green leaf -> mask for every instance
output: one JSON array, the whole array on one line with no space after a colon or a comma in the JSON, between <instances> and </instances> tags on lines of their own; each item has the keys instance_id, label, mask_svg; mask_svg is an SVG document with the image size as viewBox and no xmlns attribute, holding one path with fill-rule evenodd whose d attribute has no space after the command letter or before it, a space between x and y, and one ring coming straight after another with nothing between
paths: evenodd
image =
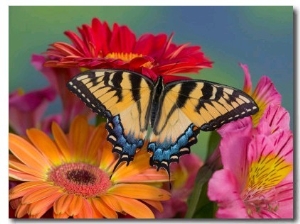
<instances>
[{"instance_id":1,"label":"green leaf","mask_svg":"<svg viewBox=\"0 0 300 224\"><path fill-rule=\"evenodd\" d=\"M203 165L199 170L197 174L194 187L192 192L188 199L187 203L188 207L187 214L186 212L185 218L193 218L196 211L201 203L205 203L205 201L202 201L203 196L202 198L201 196L203 193L206 194L205 183L206 185L208 181L211 177L213 173L213 172L207 165Z\"/></svg>"},{"instance_id":2,"label":"green leaf","mask_svg":"<svg viewBox=\"0 0 300 224\"><path fill-rule=\"evenodd\" d=\"M216 131L212 131L208 141L208 145L207 158L205 159L209 158L209 157L214 151L218 146L220 142L221 138L221 137Z\"/></svg>"},{"instance_id":3,"label":"green leaf","mask_svg":"<svg viewBox=\"0 0 300 224\"><path fill-rule=\"evenodd\" d=\"M208 195L207 197L208 182L206 182L203 186L202 192L201 193L199 202L197 206L197 208L193 216L193 218L214 218L216 210L217 204L209 200Z\"/></svg>"},{"instance_id":4,"label":"green leaf","mask_svg":"<svg viewBox=\"0 0 300 224\"><path fill-rule=\"evenodd\" d=\"M214 164L205 163L199 170L197 174L194 187L192 192L187 201L188 206L188 210L185 217L188 218L213 218L215 213L215 209L216 204L210 201L207 196L207 188L208 182L212 175L215 170ZM221 137L216 131L212 131L210 135L208 145L207 157L208 159L217 148L219 144Z\"/></svg>"}]
</instances>

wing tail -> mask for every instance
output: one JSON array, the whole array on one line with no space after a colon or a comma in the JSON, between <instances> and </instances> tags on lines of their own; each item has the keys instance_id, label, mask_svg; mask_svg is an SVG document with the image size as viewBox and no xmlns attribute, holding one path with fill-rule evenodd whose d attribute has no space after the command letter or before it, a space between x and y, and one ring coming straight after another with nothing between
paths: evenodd
<instances>
[{"instance_id":1,"label":"wing tail","mask_svg":"<svg viewBox=\"0 0 300 224\"><path fill-rule=\"evenodd\" d=\"M138 139L134 137L135 136L129 134L125 135L123 126L120 120L120 118L119 115L112 117L107 121L106 128L107 129L109 134L107 138L107 140L111 142L113 145L113 150L111 151L118 153L119 155L119 159L116 165L115 166L114 170L119 166L121 162L126 161L128 166L128 164L133 160L135 154L138 149L142 148L144 141L143 139Z\"/></svg>"},{"instance_id":2,"label":"wing tail","mask_svg":"<svg viewBox=\"0 0 300 224\"><path fill-rule=\"evenodd\" d=\"M190 152L190 148L193 144L197 143L197 135L198 135L200 131L201 130L192 124L191 124L176 141L177 142L172 143L172 142L166 140L162 142L156 141L155 140L156 137L152 136L153 141L151 141L148 145L148 149L152 154L151 158L150 159L150 165L152 166L156 166L158 171L161 168L165 169L168 173L168 174L170 178L170 163L173 162L177 162L179 161L179 157L185 154L189 154Z\"/></svg>"}]
</instances>

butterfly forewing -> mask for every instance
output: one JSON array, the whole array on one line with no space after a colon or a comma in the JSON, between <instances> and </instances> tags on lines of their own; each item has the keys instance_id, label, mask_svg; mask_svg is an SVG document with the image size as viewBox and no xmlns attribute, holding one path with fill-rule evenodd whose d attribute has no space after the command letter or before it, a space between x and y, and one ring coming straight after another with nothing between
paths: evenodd
<instances>
[{"instance_id":1,"label":"butterfly forewing","mask_svg":"<svg viewBox=\"0 0 300 224\"><path fill-rule=\"evenodd\" d=\"M152 81L145 78L140 75L135 73L117 70L100 70L92 70L84 72L72 79L68 84L68 88L78 96L95 112L106 117L107 119L107 127L109 134L108 138L114 145L114 151L119 153L121 155L120 162L124 160L128 162L133 159L136 149L142 147L147 131L149 120L149 110L151 103L153 89L153 85Z\"/></svg>"},{"instance_id":2,"label":"butterfly forewing","mask_svg":"<svg viewBox=\"0 0 300 224\"><path fill-rule=\"evenodd\" d=\"M188 80L186 81L171 83L165 87L166 96L171 92L177 95L176 105L187 115L191 122L204 131L212 131L231 121L254 114L258 111L258 106L251 97L244 92L235 88L220 84L201 80Z\"/></svg>"}]
</instances>

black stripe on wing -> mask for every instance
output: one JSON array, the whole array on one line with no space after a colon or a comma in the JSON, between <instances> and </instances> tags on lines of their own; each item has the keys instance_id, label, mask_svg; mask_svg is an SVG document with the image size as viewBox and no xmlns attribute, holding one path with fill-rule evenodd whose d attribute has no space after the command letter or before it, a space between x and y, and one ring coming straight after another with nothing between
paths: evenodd
<instances>
[{"instance_id":1,"label":"black stripe on wing","mask_svg":"<svg viewBox=\"0 0 300 224\"><path fill-rule=\"evenodd\" d=\"M191 121L203 131L212 131L222 126L223 124L242 118L255 114L259 110L256 103L249 95L242 91L233 87L203 80L184 80L166 84L164 95L167 95L169 91L174 91L178 93L177 99L172 108L165 117L169 119L176 108L181 108L186 107L188 100L197 101L193 108L187 116L190 116ZM197 124L196 118L198 117L204 120L204 121Z\"/></svg>"},{"instance_id":2,"label":"black stripe on wing","mask_svg":"<svg viewBox=\"0 0 300 224\"><path fill-rule=\"evenodd\" d=\"M90 70L85 72L81 73L75 77L70 81L67 84L68 89L79 97L92 111L98 114L107 117L105 118L111 117L111 115L104 105L97 99L87 86L88 83L90 83L91 87L95 86L99 84L99 80L98 82L99 77L96 76L96 72L92 70ZM105 72L102 78L104 82L108 82L110 73Z\"/></svg>"}]
</instances>

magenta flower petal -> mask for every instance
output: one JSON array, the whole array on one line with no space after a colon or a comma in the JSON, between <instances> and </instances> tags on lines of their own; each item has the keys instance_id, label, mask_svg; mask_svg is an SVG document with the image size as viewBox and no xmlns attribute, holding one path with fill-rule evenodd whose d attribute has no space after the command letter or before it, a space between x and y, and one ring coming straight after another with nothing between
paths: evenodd
<instances>
[{"instance_id":1,"label":"magenta flower petal","mask_svg":"<svg viewBox=\"0 0 300 224\"><path fill-rule=\"evenodd\" d=\"M253 126L252 122L251 117L245 117L245 118L225 124L216 131L223 137L224 137L227 135L236 135L236 134L240 136L249 136L252 130Z\"/></svg>"},{"instance_id":2,"label":"magenta flower petal","mask_svg":"<svg viewBox=\"0 0 300 224\"><path fill-rule=\"evenodd\" d=\"M216 218L248 218L244 204L241 199L239 193L239 186L232 172L226 169L224 169L215 172L210 180L208 184L208 190L207 194L210 200L218 202L218 210L216 214Z\"/></svg>"},{"instance_id":3,"label":"magenta flower petal","mask_svg":"<svg viewBox=\"0 0 300 224\"><path fill-rule=\"evenodd\" d=\"M243 69L245 78L244 79L244 86L243 88L244 92L249 93L247 94L251 94L252 90L252 82L250 73L247 65L245 64L240 63L241 68Z\"/></svg>"},{"instance_id":4,"label":"magenta flower petal","mask_svg":"<svg viewBox=\"0 0 300 224\"><path fill-rule=\"evenodd\" d=\"M266 134L268 135L273 133L279 130L289 130L290 128L290 118L289 114L287 110L281 106L272 104L268 106L263 115L257 127L259 133Z\"/></svg>"},{"instance_id":5,"label":"magenta flower petal","mask_svg":"<svg viewBox=\"0 0 300 224\"><path fill-rule=\"evenodd\" d=\"M34 127L40 127L42 117L48 106L50 102L55 99L56 93L54 89L50 86L43 89L38 90L29 92L24 94L19 93L19 91L15 91L9 95L9 123L12 129L17 133L21 135L26 135L26 129Z\"/></svg>"},{"instance_id":6,"label":"magenta flower petal","mask_svg":"<svg viewBox=\"0 0 300 224\"><path fill-rule=\"evenodd\" d=\"M229 135L225 138L221 140L220 145L220 150L222 161L224 168L225 168L231 171L235 177L237 182L241 185L242 185L245 180L245 175L246 175L248 171L247 162L247 147L250 141L251 141L251 137L249 136L238 136L238 134L236 135Z\"/></svg>"}]
</instances>

